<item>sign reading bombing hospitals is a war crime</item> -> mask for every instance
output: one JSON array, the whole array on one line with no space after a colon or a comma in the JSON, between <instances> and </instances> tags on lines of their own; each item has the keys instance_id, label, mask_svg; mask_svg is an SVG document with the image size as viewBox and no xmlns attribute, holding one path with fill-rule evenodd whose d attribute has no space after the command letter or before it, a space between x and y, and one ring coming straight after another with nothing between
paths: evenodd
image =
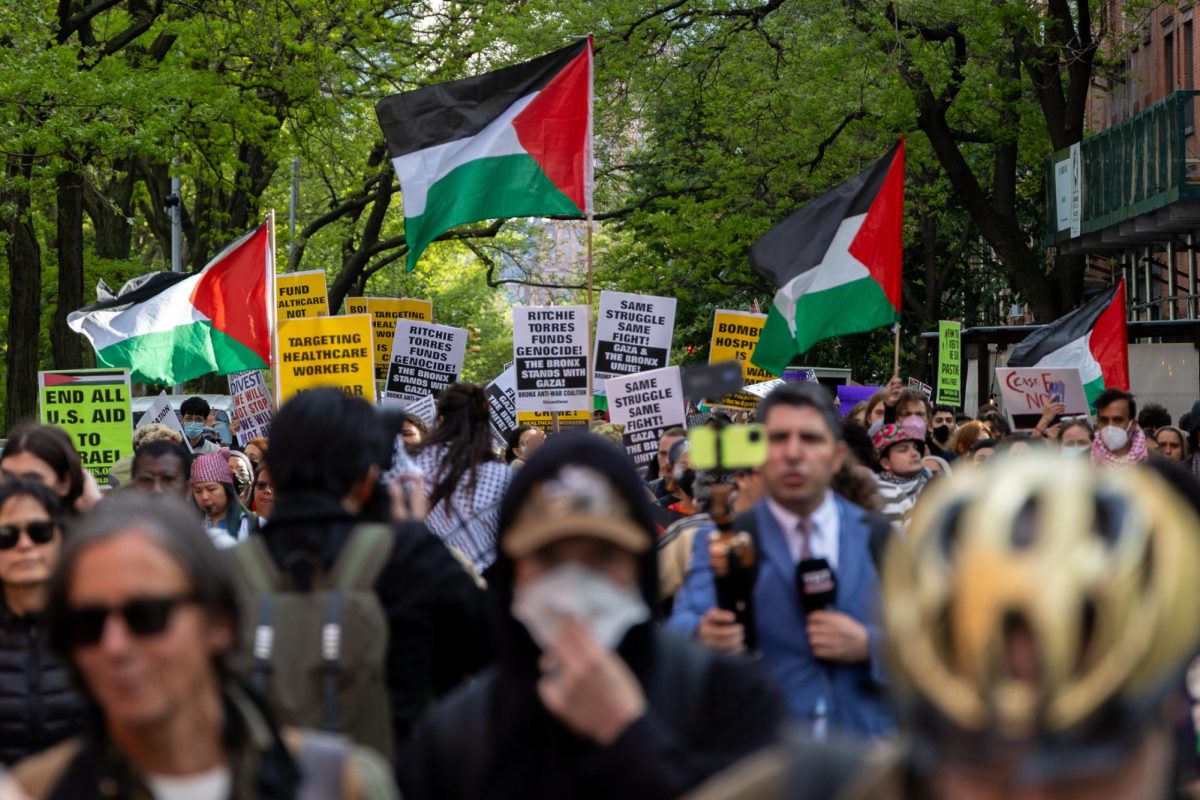
<instances>
[{"instance_id":1,"label":"sign reading bombing hospitals is a war crime","mask_svg":"<svg viewBox=\"0 0 1200 800\"><path fill-rule=\"evenodd\" d=\"M590 403L587 396L588 376L588 338L589 310L586 305L539 307L518 306L513 308L514 344L514 361L516 369L517 411L556 411L587 410Z\"/></svg>"},{"instance_id":2,"label":"sign reading bombing hospitals is a war crime","mask_svg":"<svg viewBox=\"0 0 1200 800\"><path fill-rule=\"evenodd\" d=\"M385 380L389 366L396 323L401 319L432 321L432 303L427 300L407 298L390 298L370 297L368 298L346 298L345 305L347 315L365 313L369 313L372 319L373 343L376 376L378 380Z\"/></svg>"},{"instance_id":3,"label":"sign reading bombing hospitals is a war crime","mask_svg":"<svg viewBox=\"0 0 1200 800\"><path fill-rule=\"evenodd\" d=\"M69 436L79 455L83 466L102 484L107 483L108 475L114 463L132 451L132 430L131 398L129 372L121 369L39 371L39 418L42 423L59 427Z\"/></svg>"},{"instance_id":4,"label":"sign reading bombing hospitals is a war crime","mask_svg":"<svg viewBox=\"0 0 1200 800\"><path fill-rule=\"evenodd\" d=\"M467 333L464 329L402 319L397 321L387 379L383 393L384 398L416 401L431 395L436 395L457 380L462 369L466 349Z\"/></svg>"},{"instance_id":5,"label":"sign reading bombing hospitals is a war crime","mask_svg":"<svg viewBox=\"0 0 1200 800\"><path fill-rule=\"evenodd\" d=\"M328 307L326 277L324 270L305 271L275 275L277 302L278 320L324 316L328 316Z\"/></svg>"},{"instance_id":6,"label":"sign reading bombing hospitals is a war crime","mask_svg":"<svg viewBox=\"0 0 1200 800\"><path fill-rule=\"evenodd\" d=\"M686 423L686 405L683 397L679 367L673 366L607 380L610 418L612 422L624 425L623 442L628 453L638 466L645 466L657 456L659 440L663 432L673 427L683 427Z\"/></svg>"},{"instance_id":7,"label":"sign reading bombing hospitals is a war crime","mask_svg":"<svg viewBox=\"0 0 1200 800\"><path fill-rule=\"evenodd\" d=\"M676 301L672 298L603 291L600 300L597 322L594 363L595 394L603 394L606 379L662 368L668 364L673 335Z\"/></svg>"},{"instance_id":8,"label":"sign reading bombing hospitals is a war crime","mask_svg":"<svg viewBox=\"0 0 1200 800\"><path fill-rule=\"evenodd\" d=\"M278 334L278 364L276 368L279 396L277 405L282 406L287 399L298 392L322 386L338 388L345 393L374 402L375 396L371 319L367 314L295 319L281 322Z\"/></svg>"},{"instance_id":9,"label":"sign reading bombing hospitals is a war crime","mask_svg":"<svg viewBox=\"0 0 1200 800\"><path fill-rule=\"evenodd\" d=\"M718 309L715 313L712 337L709 354L709 363L713 364L736 360L741 362L744 385L756 384L774 379L775 375L752 364L750 360L766 321L766 314ZM710 405L742 409L751 409L757 406L759 398L745 392L736 392L717 400L709 399Z\"/></svg>"}]
</instances>

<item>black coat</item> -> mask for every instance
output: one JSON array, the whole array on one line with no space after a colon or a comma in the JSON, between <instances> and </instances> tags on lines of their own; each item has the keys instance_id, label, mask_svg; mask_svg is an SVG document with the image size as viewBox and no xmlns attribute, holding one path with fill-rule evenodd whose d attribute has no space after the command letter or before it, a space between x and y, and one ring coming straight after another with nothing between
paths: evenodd
<instances>
[{"instance_id":1,"label":"black coat","mask_svg":"<svg viewBox=\"0 0 1200 800\"><path fill-rule=\"evenodd\" d=\"M75 734L84 724L86 713L85 702L72 685L70 675L66 667L46 650L38 614L18 616L4 607L0 614L0 763L11 765L25 756L47 748Z\"/></svg>"}]
</instances>

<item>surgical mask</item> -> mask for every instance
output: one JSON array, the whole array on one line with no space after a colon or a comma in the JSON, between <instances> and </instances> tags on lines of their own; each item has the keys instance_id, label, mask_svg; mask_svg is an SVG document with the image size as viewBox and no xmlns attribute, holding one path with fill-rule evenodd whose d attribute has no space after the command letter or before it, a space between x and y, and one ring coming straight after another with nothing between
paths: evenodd
<instances>
[{"instance_id":1,"label":"surgical mask","mask_svg":"<svg viewBox=\"0 0 1200 800\"><path fill-rule=\"evenodd\" d=\"M941 444L945 444L948 440L950 436L950 427L946 425L933 426L932 433L934 440Z\"/></svg>"},{"instance_id":2,"label":"surgical mask","mask_svg":"<svg viewBox=\"0 0 1200 800\"><path fill-rule=\"evenodd\" d=\"M576 561L569 561L551 569L515 590L512 611L513 616L525 626L535 643L545 652L557 641L560 626L566 618L573 618L587 627L600 645L611 651L616 649L630 628L650 619L650 611L636 586L622 586L604 574Z\"/></svg>"},{"instance_id":3,"label":"surgical mask","mask_svg":"<svg viewBox=\"0 0 1200 800\"><path fill-rule=\"evenodd\" d=\"M205 427L202 422L190 421L183 424L184 435L189 439L197 439L202 435Z\"/></svg>"},{"instance_id":4,"label":"surgical mask","mask_svg":"<svg viewBox=\"0 0 1200 800\"><path fill-rule=\"evenodd\" d=\"M1123 428L1109 425L1100 429L1099 434L1104 445L1109 452L1117 452L1126 446L1129 441L1129 435L1127 430Z\"/></svg>"},{"instance_id":5,"label":"surgical mask","mask_svg":"<svg viewBox=\"0 0 1200 800\"><path fill-rule=\"evenodd\" d=\"M1091 451L1091 445L1082 444L1077 445L1066 445L1061 448L1063 454L1068 457L1082 457Z\"/></svg>"}]
</instances>

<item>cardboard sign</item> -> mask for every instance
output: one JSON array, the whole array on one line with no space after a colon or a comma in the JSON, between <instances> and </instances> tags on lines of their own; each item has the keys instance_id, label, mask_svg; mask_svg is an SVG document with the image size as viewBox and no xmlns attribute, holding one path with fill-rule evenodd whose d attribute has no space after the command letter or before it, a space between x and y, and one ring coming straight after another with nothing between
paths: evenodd
<instances>
[{"instance_id":1,"label":"cardboard sign","mask_svg":"<svg viewBox=\"0 0 1200 800\"><path fill-rule=\"evenodd\" d=\"M261 371L250 370L232 373L228 377L229 388L233 403L232 416L239 424L237 439L239 446L243 447L252 439L258 437L268 437L273 412L270 394Z\"/></svg>"},{"instance_id":2,"label":"cardboard sign","mask_svg":"<svg viewBox=\"0 0 1200 800\"><path fill-rule=\"evenodd\" d=\"M484 388L489 402L489 422L493 438L502 447L506 445L508 436L518 426L516 404L516 374L515 367L511 365Z\"/></svg>"},{"instance_id":3,"label":"cardboard sign","mask_svg":"<svg viewBox=\"0 0 1200 800\"><path fill-rule=\"evenodd\" d=\"M275 276L277 303L278 320L324 316L328 316L328 304L326 278L324 270L306 271L280 274Z\"/></svg>"},{"instance_id":4,"label":"cardboard sign","mask_svg":"<svg viewBox=\"0 0 1200 800\"><path fill-rule=\"evenodd\" d=\"M668 367L610 379L606 383L611 422L625 425L623 439L626 450L637 465L642 466L656 458L659 439L664 431L673 427L683 427L686 423L686 403L684 399L678 367Z\"/></svg>"},{"instance_id":5,"label":"cardboard sign","mask_svg":"<svg viewBox=\"0 0 1200 800\"><path fill-rule=\"evenodd\" d=\"M129 372L121 369L95 369L88 370L39 371L39 420L44 424L57 426L65 431L79 454L83 467L92 473L99 484L106 485L111 465L132 451L132 420Z\"/></svg>"},{"instance_id":6,"label":"cardboard sign","mask_svg":"<svg viewBox=\"0 0 1200 800\"><path fill-rule=\"evenodd\" d=\"M397 321L403 319L432 322L432 305L431 301L406 298L370 298L347 298L345 305L347 315L369 313L372 321L372 335L376 377L379 381L386 379L392 351L392 344Z\"/></svg>"},{"instance_id":7,"label":"cardboard sign","mask_svg":"<svg viewBox=\"0 0 1200 800\"><path fill-rule=\"evenodd\" d=\"M167 392L163 389L147 410L138 421L134 430L153 424L161 424L179 434L185 447L190 451L192 450L190 442L184 434L182 425L177 414L172 407Z\"/></svg>"},{"instance_id":8,"label":"cardboard sign","mask_svg":"<svg viewBox=\"0 0 1200 800\"><path fill-rule=\"evenodd\" d=\"M939 321L939 345L937 391L937 403L958 407L962 406L961 381L961 324L953 321Z\"/></svg>"},{"instance_id":9,"label":"cardboard sign","mask_svg":"<svg viewBox=\"0 0 1200 800\"><path fill-rule=\"evenodd\" d=\"M995 370L997 384L1000 388L1005 410L1015 430L1030 430L1035 428L1042 415L1045 405L1051 402L1062 402L1065 406L1064 416L1087 416L1091 413L1078 369L1050 368L1013 368L1003 367Z\"/></svg>"},{"instance_id":10,"label":"cardboard sign","mask_svg":"<svg viewBox=\"0 0 1200 800\"><path fill-rule=\"evenodd\" d=\"M668 365L673 334L676 303L674 298L647 296L628 293L603 291L600 298L594 353L594 394L604 394L605 381L611 378L662 368Z\"/></svg>"},{"instance_id":11,"label":"cardboard sign","mask_svg":"<svg viewBox=\"0 0 1200 800\"><path fill-rule=\"evenodd\" d=\"M741 361L744 384L754 384L775 379L775 375L751 364L750 360L766 321L767 315L755 313L717 309L715 313L713 330L709 353L709 364L732 360ZM741 409L753 409L757 404L758 398L739 391L713 402L711 406Z\"/></svg>"},{"instance_id":12,"label":"cardboard sign","mask_svg":"<svg viewBox=\"0 0 1200 800\"><path fill-rule=\"evenodd\" d=\"M932 401L933 387L915 378L909 377L907 385L909 389L913 389L924 395L926 399Z\"/></svg>"},{"instance_id":13,"label":"cardboard sign","mask_svg":"<svg viewBox=\"0 0 1200 800\"><path fill-rule=\"evenodd\" d=\"M516 379L517 407L519 411L572 411L588 408L588 338L589 310L587 306L572 306L531 307L519 306L513 308L514 356Z\"/></svg>"},{"instance_id":14,"label":"cardboard sign","mask_svg":"<svg viewBox=\"0 0 1200 800\"><path fill-rule=\"evenodd\" d=\"M466 351L467 330L406 319L400 319L396 323L390 361L383 396L388 398L415 401L428 396L435 396L459 379Z\"/></svg>"},{"instance_id":15,"label":"cardboard sign","mask_svg":"<svg viewBox=\"0 0 1200 800\"><path fill-rule=\"evenodd\" d=\"M275 368L280 405L297 392L321 386L331 386L373 403L375 398L371 321L368 315L354 315L295 319L281 322L278 337L279 365Z\"/></svg>"},{"instance_id":16,"label":"cardboard sign","mask_svg":"<svg viewBox=\"0 0 1200 800\"><path fill-rule=\"evenodd\" d=\"M553 412L518 412L517 417L518 426L527 425L538 428L551 435L554 431ZM559 412L559 432L574 429L580 429L587 430L590 425L591 414L587 410Z\"/></svg>"}]
</instances>

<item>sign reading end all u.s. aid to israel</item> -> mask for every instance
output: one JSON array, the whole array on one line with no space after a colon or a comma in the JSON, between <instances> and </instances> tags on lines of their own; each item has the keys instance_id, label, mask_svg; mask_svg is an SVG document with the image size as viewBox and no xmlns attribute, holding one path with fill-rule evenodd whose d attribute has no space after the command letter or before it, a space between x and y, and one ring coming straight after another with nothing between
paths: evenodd
<instances>
[{"instance_id":1,"label":"sign reading end all u.s. aid to israel","mask_svg":"<svg viewBox=\"0 0 1200 800\"><path fill-rule=\"evenodd\" d=\"M67 434L79 455L83 466L102 484L106 483L113 464L132 451L132 421L129 371L121 369L95 369L91 370L64 370L39 372L39 418L42 423L59 427Z\"/></svg>"}]
</instances>

